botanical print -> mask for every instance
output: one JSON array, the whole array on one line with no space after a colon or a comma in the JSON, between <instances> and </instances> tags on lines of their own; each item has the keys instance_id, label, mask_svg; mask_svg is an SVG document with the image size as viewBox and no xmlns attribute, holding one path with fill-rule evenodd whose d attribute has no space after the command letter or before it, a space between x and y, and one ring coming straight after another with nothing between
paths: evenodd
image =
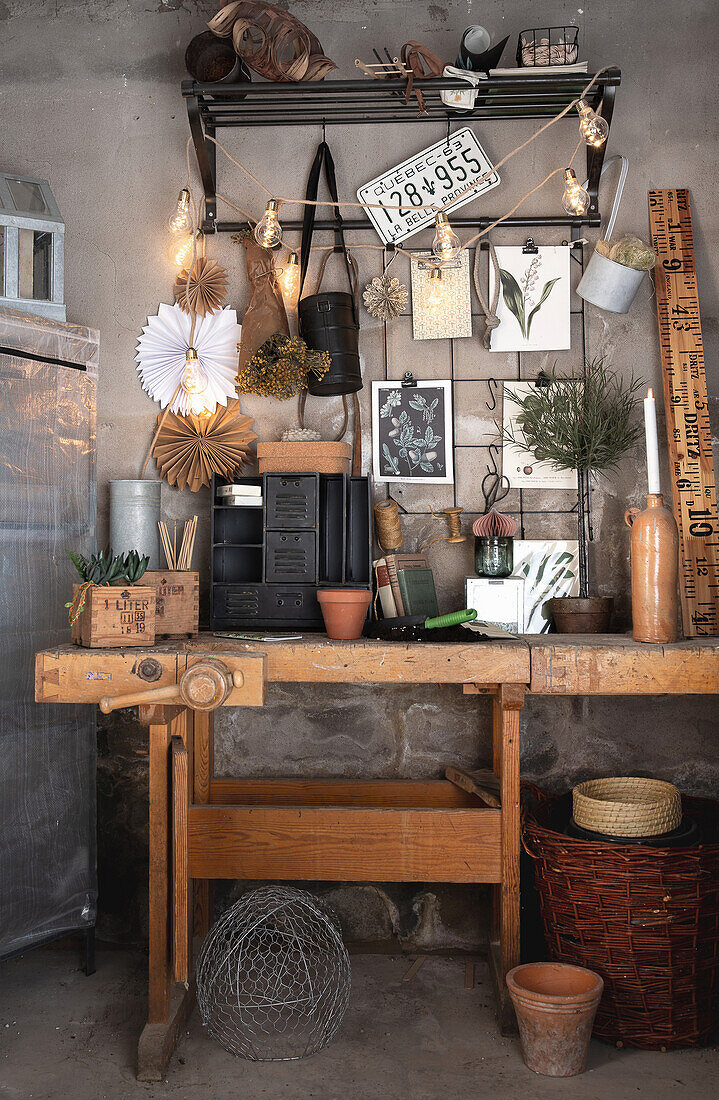
<instances>
[{"instance_id":1,"label":"botanical print","mask_svg":"<svg viewBox=\"0 0 719 1100\"><path fill-rule=\"evenodd\" d=\"M577 476L575 471L560 468L547 461L538 460L533 453L518 444L525 438L515 416L521 411L519 405L511 399L513 394L522 399L535 387L535 381L519 381L504 383L503 412L503 445L502 471L512 488L530 488L565 489L577 493ZM507 436L513 437L518 443L510 442Z\"/></svg>"},{"instance_id":2,"label":"botanical print","mask_svg":"<svg viewBox=\"0 0 719 1100\"><path fill-rule=\"evenodd\" d=\"M542 262L542 257L538 253L532 259L524 274L518 283L511 271L499 268L504 302L517 320L525 340L529 340L533 320L550 294L555 285L562 278L558 275L546 281L535 305L536 285L539 279Z\"/></svg>"},{"instance_id":3,"label":"botanical print","mask_svg":"<svg viewBox=\"0 0 719 1100\"><path fill-rule=\"evenodd\" d=\"M496 252L499 269L500 289L497 312L501 324L492 332L491 351L567 350L570 346L569 249L565 246L539 247L537 253L525 253L521 247L497 247ZM494 265L490 264L490 300L494 293L495 279Z\"/></svg>"},{"instance_id":4,"label":"botanical print","mask_svg":"<svg viewBox=\"0 0 719 1100\"><path fill-rule=\"evenodd\" d=\"M548 633L551 623L551 617L545 606L549 599L560 596L576 596L579 592L578 561L578 540L514 540L514 576L524 577L524 634Z\"/></svg>"},{"instance_id":5,"label":"botanical print","mask_svg":"<svg viewBox=\"0 0 719 1100\"><path fill-rule=\"evenodd\" d=\"M451 401L450 382L418 382L413 386L404 387L399 384L374 382L373 387L373 455L374 475L376 480L452 483Z\"/></svg>"}]
</instances>

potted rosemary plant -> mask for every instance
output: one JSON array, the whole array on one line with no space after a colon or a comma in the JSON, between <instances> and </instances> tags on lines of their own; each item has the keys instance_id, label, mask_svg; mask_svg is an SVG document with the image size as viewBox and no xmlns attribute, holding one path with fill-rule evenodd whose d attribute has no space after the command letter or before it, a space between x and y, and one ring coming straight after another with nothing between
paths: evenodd
<instances>
[{"instance_id":1,"label":"potted rosemary plant","mask_svg":"<svg viewBox=\"0 0 719 1100\"><path fill-rule=\"evenodd\" d=\"M555 370L527 396L509 395L520 409L515 418L518 429L518 437L510 430L507 434L508 441L531 452L537 460L550 462L558 468L576 470L578 490L579 597L558 597L547 602L557 629L560 633L602 633L608 630L614 598L589 595L588 546L588 499L590 473L607 474L616 468L622 456L635 445L641 432L641 423L636 415L642 380L632 377L627 383L610 369L603 357L586 361L581 376L560 377Z\"/></svg>"}]
</instances>

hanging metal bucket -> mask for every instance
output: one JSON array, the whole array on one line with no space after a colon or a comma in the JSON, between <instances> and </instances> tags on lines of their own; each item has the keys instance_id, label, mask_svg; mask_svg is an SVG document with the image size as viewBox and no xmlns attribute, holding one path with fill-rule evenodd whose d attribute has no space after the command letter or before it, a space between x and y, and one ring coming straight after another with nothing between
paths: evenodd
<instances>
[{"instance_id":1,"label":"hanging metal bucket","mask_svg":"<svg viewBox=\"0 0 719 1100\"><path fill-rule=\"evenodd\" d=\"M595 250L591 256L576 292L585 300L604 310L615 313L627 313L646 274L645 270L637 270L615 262Z\"/></svg>"},{"instance_id":2,"label":"hanging metal bucket","mask_svg":"<svg viewBox=\"0 0 719 1100\"><path fill-rule=\"evenodd\" d=\"M577 288L577 293L585 300L604 310L615 313L627 313L646 274L644 270L637 270L615 262L595 250L591 256ZM600 176L600 181L611 166L617 162L621 162L621 170L612 208L603 239L608 242L612 234L628 170L628 159L622 155L616 155L606 160Z\"/></svg>"},{"instance_id":3,"label":"hanging metal bucket","mask_svg":"<svg viewBox=\"0 0 719 1100\"><path fill-rule=\"evenodd\" d=\"M135 549L140 556L149 555L149 569L161 569L158 524L160 517L161 483L157 481L133 480L111 480L110 485L110 548L114 554L126 553Z\"/></svg>"}]
</instances>

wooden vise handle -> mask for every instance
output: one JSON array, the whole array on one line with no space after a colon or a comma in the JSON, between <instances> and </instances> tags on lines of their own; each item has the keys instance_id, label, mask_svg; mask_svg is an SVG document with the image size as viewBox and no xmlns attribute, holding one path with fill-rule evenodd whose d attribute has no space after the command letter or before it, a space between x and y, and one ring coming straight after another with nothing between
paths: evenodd
<instances>
[{"instance_id":1,"label":"wooden vise handle","mask_svg":"<svg viewBox=\"0 0 719 1100\"><path fill-rule=\"evenodd\" d=\"M155 702L182 702L178 684L167 686L115 696L105 696L100 699L99 706L103 713L108 714L117 709Z\"/></svg>"},{"instance_id":2,"label":"wooden vise handle","mask_svg":"<svg viewBox=\"0 0 719 1100\"><path fill-rule=\"evenodd\" d=\"M116 709L160 702L175 702L195 710L212 711L223 703L234 687L241 688L244 683L244 673L240 670L230 671L223 662L215 658L207 658L192 665L183 672L177 684L114 696L105 696L100 699L99 706L103 713L108 714Z\"/></svg>"}]
</instances>

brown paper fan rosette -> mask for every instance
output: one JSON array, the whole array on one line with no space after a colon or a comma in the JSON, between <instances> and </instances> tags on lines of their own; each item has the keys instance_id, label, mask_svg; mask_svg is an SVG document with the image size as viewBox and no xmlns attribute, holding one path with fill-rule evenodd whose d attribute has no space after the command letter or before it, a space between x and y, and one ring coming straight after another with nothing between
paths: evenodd
<instances>
[{"instance_id":1,"label":"brown paper fan rosette","mask_svg":"<svg viewBox=\"0 0 719 1100\"><path fill-rule=\"evenodd\" d=\"M249 460L249 445L259 437L252 430L254 419L240 413L238 400L229 400L226 407L219 405L209 418L200 418L192 415L185 417L169 412L159 432L152 451L162 477L183 491L187 487L193 492L210 485L212 472L230 478Z\"/></svg>"},{"instance_id":2,"label":"brown paper fan rosette","mask_svg":"<svg viewBox=\"0 0 719 1100\"><path fill-rule=\"evenodd\" d=\"M228 277L227 271L214 260L199 256L193 265L188 284L188 272L185 268L178 274L174 288L175 300L182 310L186 313L194 312L201 317L213 312L222 306L227 299Z\"/></svg>"}]
</instances>

